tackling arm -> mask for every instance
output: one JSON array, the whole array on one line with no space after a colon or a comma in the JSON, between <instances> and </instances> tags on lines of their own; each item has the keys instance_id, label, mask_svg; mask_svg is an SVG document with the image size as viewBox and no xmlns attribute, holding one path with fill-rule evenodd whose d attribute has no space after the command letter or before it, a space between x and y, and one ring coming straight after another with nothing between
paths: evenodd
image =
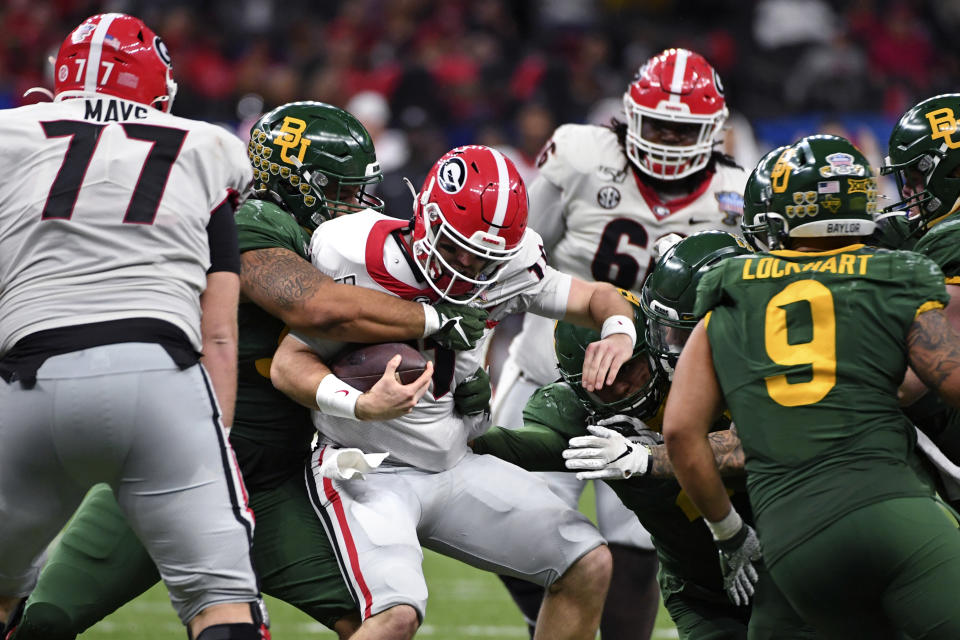
<instances>
[{"instance_id":1,"label":"tackling arm","mask_svg":"<svg viewBox=\"0 0 960 640\"><path fill-rule=\"evenodd\" d=\"M937 308L918 314L914 320L907 337L909 364L918 377L929 387L938 391L945 401L956 407L960 407L960 338L949 322L947 313Z\"/></svg>"},{"instance_id":2,"label":"tackling arm","mask_svg":"<svg viewBox=\"0 0 960 640\"><path fill-rule=\"evenodd\" d=\"M237 310L240 284L237 274L229 271L217 271L207 274L207 286L200 299L201 311L202 356L201 361L208 372L222 412L222 423L229 428L232 424L236 400L238 343Z\"/></svg>"},{"instance_id":3,"label":"tackling arm","mask_svg":"<svg viewBox=\"0 0 960 640\"><path fill-rule=\"evenodd\" d=\"M898 390L898 398L900 405L905 407L913 404L926 394L930 389L920 377L914 372L913 368L908 368L903 382ZM951 299L945 310L945 314L949 325L955 332L960 333L960 286L947 283L946 288Z\"/></svg>"},{"instance_id":4,"label":"tackling arm","mask_svg":"<svg viewBox=\"0 0 960 640\"><path fill-rule=\"evenodd\" d=\"M356 342L379 342L400 341L423 337L425 333L425 313L423 305L368 289L337 283L291 250L276 247L246 251L241 254L241 286L244 297L286 323L291 329L307 335L329 339Z\"/></svg>"},{"instance_id":5,"label":"tackling arm","mask_svg":"<svg viewBox=\"0 0 960 640\"><path fill-rule=\"evenodd\" d=\"M707 436L715 463L721 476L729 476L742 475L744 471L745 457L741 443L733 427L725 430L712 432ZM650 446L650 460L648 470L648 475L657 478L672 478L676 475L665 445Z\"/></svg>"}]
</instances>

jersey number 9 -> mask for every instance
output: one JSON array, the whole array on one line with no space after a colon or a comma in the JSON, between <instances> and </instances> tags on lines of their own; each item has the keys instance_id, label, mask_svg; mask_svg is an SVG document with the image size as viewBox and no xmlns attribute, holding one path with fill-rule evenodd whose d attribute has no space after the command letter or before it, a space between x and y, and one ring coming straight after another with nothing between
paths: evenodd
<instances>
[{"instance_id":1,"label":"jersey number 9","mask_svg":"<svg viewBox=\"0 0 960 640\"><path fill-rule=\"evenodd\" d=\"M786 367L809 366L812 370L810 380L791 383L786 374L765 377L767 392L774 401L783 406L793 407L813 404L823 399L836 384L836 326L833 296L826 286L816 280L801 280L790 284L771 299L766 307L764 331L766 353L774 363ZM809 320L791 323L794 331L808 333L810 339L800 342L790 342L788 335L788 309L792 305L794 314L809 313ZM805 310L798 303L804 303Z\"/></svg>"}]
</instances>

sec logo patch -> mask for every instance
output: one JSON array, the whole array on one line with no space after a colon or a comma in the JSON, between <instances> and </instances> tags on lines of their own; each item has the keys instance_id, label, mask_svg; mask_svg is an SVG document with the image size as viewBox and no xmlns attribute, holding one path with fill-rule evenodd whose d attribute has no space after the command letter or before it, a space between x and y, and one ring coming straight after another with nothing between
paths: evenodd
<instances>
[{"instance_id":1,"label":"sec logo patch","mask_svg":"<svg viewBox=\"0 0 960 640\"><path fill-rule=\"evenodd\" d=\"M617 188L611 186L607 186L599 190L597 194L597 201L600 206L605 209L611 209L617 206L621 199L621 195Z\"/></svg>"}]
</instances>

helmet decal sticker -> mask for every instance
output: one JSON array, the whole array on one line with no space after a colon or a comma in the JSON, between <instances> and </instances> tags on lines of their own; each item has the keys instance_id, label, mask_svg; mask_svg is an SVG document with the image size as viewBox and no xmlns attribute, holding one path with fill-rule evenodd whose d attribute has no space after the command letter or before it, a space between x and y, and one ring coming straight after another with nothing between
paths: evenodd
<instances>
[{"instance_id":1,"label":"helmet decal sticker","mask_svg":"<svg viewBox=\"0 0 960 640\"><path fill-rule=\"evenodd\" d=\"M462 190L466 183L467 169L466 165L462 158L457 157L453 157L444 162L437 171L438 180L438 184L443 191L450 194L457 193Z\"/></svg>"},{"instance_id":2,"label":"helmet decal sticker","mask_svg":"<svg viewBox=\"0 0 960 640\"><path fill-rule=\"evenodd\" d=\"M172 67L172 64L168 49L163 41L159 36L155 36L153 44L154 44L154 49L159 59L168 67Z\"/></svg>"}]
</instances>

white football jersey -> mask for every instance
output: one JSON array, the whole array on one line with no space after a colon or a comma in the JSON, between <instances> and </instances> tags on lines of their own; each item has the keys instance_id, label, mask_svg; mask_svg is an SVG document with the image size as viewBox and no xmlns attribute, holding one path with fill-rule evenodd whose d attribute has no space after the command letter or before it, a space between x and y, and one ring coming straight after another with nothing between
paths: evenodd
<instances>
[{"instance_id":1,"label":"white football jersey","mask_svg":"<svg viewBox=\"0 0 960 640\"><path fill-rule=\"evenodd\" d=\"M323 441L347 447L357 447L369 452L389 451L392 461L432 471L448 470L467 453L467 440L480 434L470 432L476 425L471 421L464 421L454 410L453 393L459 383L476 372L481 365L485 341L494 325L507 314L526 311L560 319L566 310L571 278L546 265L539 248L541 242L537 233L527 230L519 253L505 266L498 282L485 293L484 304L490 311L487 334L474 350L457 352L441 348L428 338L418 341L418 348L427 359L434 362L433 384L410 414L390 421L359 421L313 412L313 421ZM403 246L399 233L409 223L369 210L324 222L313 234L310 247L311 260L318 269L338 281L392 294L405 299L423 302L435 301L436 296ZM296 336L328 361L345 348L343 343Z\"/></svg>"},{"instance_id":2,"label":"white football jersey","mask_svg":"<svg viewBox=\"0 0 960 640\"><path fill-rule=\"evenodd\" d=\"M182 329L197 349L201 346L199 297L205 287L210 258L206 228L211 214L232 192L244 193L253 178L244 143L221 127L170 115L138 103L92 93L83 97L0 111L0 225L0 354L26 335L50 328L144 316L167 321Z\"/></svg>"},{"instance_id":3,"label":"white football jersey","mask_svg":"<svg viewBox=\"0 0 960 640\"><path fill-rule=\"evenodd\" d=\"M539 180L547 181L553 188L541 189L531 186L529 225L545 237L549 263L559 270L589 281L605 281L639 294L645 278L655 261L652 250L657 240L671 233L687 236L703 230L718 229L739 233L739 223L743 210L743 191L747 175L742 169L717 164L715 173L694 192L681 198L663 201L654 190L637 178L611 128L594 125L563 125L557 129L541 155ZM510 355L517 363L526 378L542 385L558 379L553 348L553 326L528 314L524 321L524 328L511 344ZM537 198L537 192L557 194L555 200Z\"/></svg>"}]
</instances>

